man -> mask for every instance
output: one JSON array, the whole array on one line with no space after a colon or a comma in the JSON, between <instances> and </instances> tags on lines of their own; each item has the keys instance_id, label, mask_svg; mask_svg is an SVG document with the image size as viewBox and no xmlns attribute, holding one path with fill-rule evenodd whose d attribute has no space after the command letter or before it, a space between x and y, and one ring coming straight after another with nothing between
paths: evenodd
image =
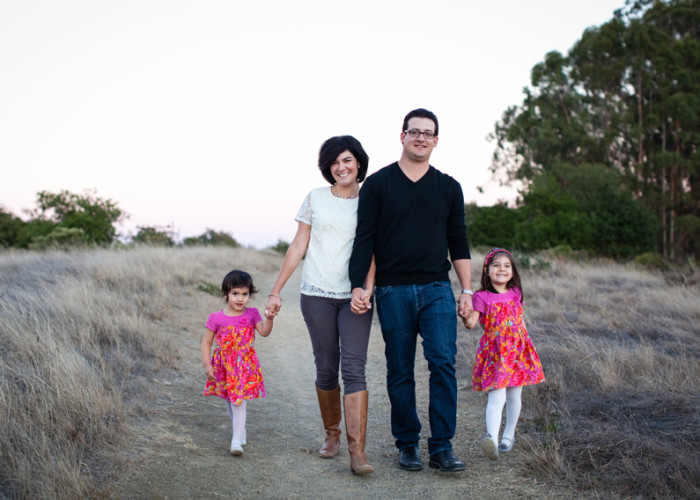
<instances>
[{"instance_id":1,"label":"man","mask_svg":"<svg viewBox=\"0 0 700 500\"><path fill-rule=\"evenodd\" d=\"M457 385L455 369L457 320L454 296L448 274L450 267L448 252L463 290L459 298L459 315L465 318L471 310L471 263L466 231L463 195L459 182L429 165L430 154L438 142L438 119L431 111L420 108L410 112L405 118L400 136L403 148L400 160L383 168L367 178L361 190L358 211L358 223L349 268L353 296L351 308L359 315L369 308L369 295L365 294L362 285L374 255L376 263L376 305L384 340L387 365L387 388L392 407L391 417L392 429L400 453L399 468L411 471L423 469L418 450L421 426L416 410L414 369L417 335L422 336L424 353L430 370L430 392L429 415L431 436L428 440L429 466L442 471L463 471L466 466L453 455L451 441L456 429Z\"/></svg>"}]
</instances>

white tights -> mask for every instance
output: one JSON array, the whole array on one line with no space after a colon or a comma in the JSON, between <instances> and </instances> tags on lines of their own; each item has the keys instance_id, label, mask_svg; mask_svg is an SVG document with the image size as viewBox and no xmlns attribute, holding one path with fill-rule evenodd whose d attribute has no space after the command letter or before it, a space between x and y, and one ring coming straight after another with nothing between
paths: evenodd
<instances>
[{"instance_id":1,"label":"white tights","mask_svg":"<svg viewBox=\"0 0 700 500\"><path fill-rule=\"evenodd\" d=\"M226 403L227 411L232 423L232 429L233 433L232 435L231 446L236 445L242 445L246 444L246 431L245 427L246 423L246 400L242 400L241 405L232 405L228 400Z\"/></svg>"},{"instance_id":2,"label":"white tights","mask_svg":"<svg viewBox=\"0 0 700 500\"><path fill-rule=\"evenodd\" d=\"M521 398L522 386L490 390L488 393L488 401L486 409L486 422L487 432L492 438L497 445L503 409L504 405L506 406L506 423L502 438L507 438L513 441L515 429L521 410Z\"/></svg>"}]
</instances>

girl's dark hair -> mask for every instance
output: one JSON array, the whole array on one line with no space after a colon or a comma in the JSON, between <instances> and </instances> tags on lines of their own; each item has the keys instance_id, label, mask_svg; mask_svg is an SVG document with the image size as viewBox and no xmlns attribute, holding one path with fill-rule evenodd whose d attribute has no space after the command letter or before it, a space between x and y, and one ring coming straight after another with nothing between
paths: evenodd
<instances>
[{"instance_id":1,"label":"girl's dark hair","mask_svg":"<svg viewBox=\"0 0 700 500\"><path fill-rule=\"evenodd\" d=\"M333 186L336 182L331 172L331 166L341 153L347 150L354 156L358 163L358 169L357 182L359 183L364 180L368 169L369 157L358 140L352 136L347 135L332 137L326 140L320 148L319 155L318 166L324 178Z\"/></svg>"},{"instance_id":2,"label":"girl's dark hair","mask_svg":"<svg viewBox=\"0 0 700 500\"><path fill-rule=\"evenodd\" d=\"M522 288L520 277L515 259L511 253L504 249L496 248L490 251L486 256L482 270L481 279L481 290L487 290L493 293L498 293L493 286L493 285L488 274L488 267L495 257L502 255L507 256L511 263L513 276L506 285L507 290L515 287L519 288L521 292L521 302L524 302L524 294Z\"/></svg>"},{"instance_id":3,"label":"girl's dark hair","mask_svg":"<svg viewBox=\"0 0 700 500\"><path fill-rule=\"evenodd\" d=\"M224 277L221 288L222 292L222 297L226 298L233 288L248 288L250 295L257 293L258 291L253 284L252 278L250 274L241 270L232 270Z\"/></svg>"}]
</instances>

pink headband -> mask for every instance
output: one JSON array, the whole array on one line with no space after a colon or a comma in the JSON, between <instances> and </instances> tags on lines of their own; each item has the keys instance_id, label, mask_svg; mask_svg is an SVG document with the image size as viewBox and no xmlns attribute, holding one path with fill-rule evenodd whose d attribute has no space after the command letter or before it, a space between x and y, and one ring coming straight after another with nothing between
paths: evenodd
<instances>
[{"instance_id":1,"label":"pink headband","mask_svg":"<svg viewBox=\"0 0 700 500\"><path fill-rule=\"evenodd\" d=\"M484 267L487 267L489 263L496 253L504 253L508 254L511 258L513 258L512 254L508 251L504 249L500 248L493 248L493 249L489 251L485 258L484 265Z\"/></svg>"}]
</instances>

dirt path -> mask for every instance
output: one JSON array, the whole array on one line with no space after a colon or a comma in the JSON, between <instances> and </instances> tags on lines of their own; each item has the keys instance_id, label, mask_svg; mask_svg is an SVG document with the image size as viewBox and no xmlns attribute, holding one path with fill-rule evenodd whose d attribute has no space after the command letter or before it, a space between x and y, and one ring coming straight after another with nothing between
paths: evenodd
<instances>
[{"instance_id":1,"label":"dirt path","mask_svg":"<svg viewBox=\"0 0 700 500\"><path fill-rule=\"evenodd\" d=\"M420 473L399 470L389 419L390 408L385 387L385 367L380 329L376 319L372 330L367 369L370 404L366 452L375 472L367 477L352 476L345 441L336 459L320 459L315 452L321 443L323 431L314 390L314 370L310 343L298 306L298 270L283 291L284 305L270 337L257 339L256 343L265 379L267 397L248 403L246 454L240 457L229 456L230 426L223 402L217 398L201 396L204 379L199 352L204 320L210 312L221 307L219 300L200 292L184 290L178 299L180 310L174 319L171 335L183 358L181 370L155 381L162 389L151 419L144 420L144 437L136 448L128 453L128 476L120 480L113 492L113 498L177 499L242 498L356 498L408 499L412 498L574 498L578 493L555 485L539 483L526 473L527 452L518 448L497 462L491 462L481 454L479 440L484 431L484 396L462 387L459 392L458 433L453 441L455 454L467 464L466 473L439 474L427 468L427 365L419 349L417 364L419 415L424 425L421 452L425 467ZM457 368L461 386L469 380L472 350L464 347L476 342L474 334L460 328L460 345ZM255 276L257 287L263 291L251 303L262 311L265 291L269 291L274 275Z\"/></svg>"}]
</instances>

